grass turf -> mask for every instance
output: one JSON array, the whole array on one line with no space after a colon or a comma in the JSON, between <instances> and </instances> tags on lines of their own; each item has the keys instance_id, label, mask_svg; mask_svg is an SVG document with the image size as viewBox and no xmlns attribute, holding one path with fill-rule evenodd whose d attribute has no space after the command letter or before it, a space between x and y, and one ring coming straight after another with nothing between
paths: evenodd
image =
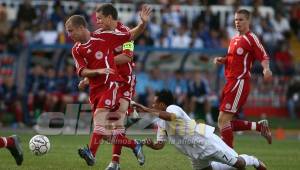
<instances>
[{"instance_id":1,"label":"grass turf","mask_svg":"<svg viewBox=\"0 0 300 170\"><path fill-rule=\"evenodd\" d=\"M9 152L5 149L0 149L0 169L7 170L13 169L22 170L68 170L87 170L94 169L103 170L109 164L111 157L111 144L103 144L98 151L97 156L97 161L95 167L88 167L82 159L78 157L77 150L78 148L88 143L89 136L85 135L77 136L73 135L55 136L48 136L51 143L51 149L49 153L43 156L35 156L29 151L28 142L33 135L34 134L19 134L21 138L24 152L24 161L22 166L18 167L15 163ZM274 141L272 145L268 145L265 140L258 136L252 136L242 135L235 138L235 148L238 153L243 153L255 155L264 161L270 170L295 170L300 169L300 148L299 141L289 139L282 141ZM144 152L146 156L146 162L144 166L139 166L131 150L126 148L122 150L121 165L122 170L136 170L140 169L153 170L161 169L176 170L184 170L191 169L190 163L187 157L181 154L171 145L167 145L162 151L155 151L148 148L144 147ZM132 136L141 139L146 136ZM10 135L10 133L1 133L3 136Z\"/></svg>"}]
</instances>

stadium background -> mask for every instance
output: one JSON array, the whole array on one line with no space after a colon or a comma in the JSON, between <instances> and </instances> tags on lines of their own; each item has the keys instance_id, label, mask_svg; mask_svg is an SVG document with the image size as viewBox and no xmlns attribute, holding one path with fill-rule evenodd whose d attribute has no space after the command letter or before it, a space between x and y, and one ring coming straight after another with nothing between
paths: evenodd
<instances>
[{"instance_id":1,"label":"stadium background","mask_svg":"<svg viewBox=\"0 0 300 170\"><path fill-rule=\"evenodd\" d=\"M74 70L74 65L70 52L72 45L64 30L64 21L72 14L83 14L90 23L90 30L96 29L94 9L99 2L114 2L119 12L119 19L129 26L134 26L137 21L137 12L141 4L147 2L154 8L153 19L149 24L145 33L135 41L135 54L137 82L137 91L136 100L144 104L151 105L151 100L155 91L164 88L170 89L177 96L177 102L185 108L189 114L200 121L206 118L205 114L212 113L215 122L218 112L218 99L224 83L223 68L212 65L212 58L216 56L222 56L226 54L230 38L234 35L233 15L235 10L240 7L244 7L252 11L253 17L251 26L253 31L258 35L271 59L271 68L274 74L273 82L263 82L261 68L257 62L253 67L251 93L240 117L255 120L266 118L270 120L275 141L270 147L260 138L255 135L251 136L245 135L236 138L236 149L242 153L250 153L261 157L271 169L299 169L299 152L300 126L299 118L300 110L300 2L296 0L203 0L195 1L191 0L121 1L108 1L86 0L82 1L20 0L0 0L0 119L1 135L19 134L24 142L25 153L26 157L23 169L72 169L82 169L87 168L75 153L77 148L88 142L88 136L60 135L50 136L52 150L43 160L28 156L27 142L36 131L32 130L38 117L44 112L73 112L66 109L67 104L87 103L87 91L78 91L77 86L79 80ZM144 169L187 169L188 161L185 157L174 151L171 147L167 146L160 154L146 149L147 163ZM0 151L1 160L0 169L16 169L7 153ZM103 160L110 159L110 147L104 147L100 152L100 167L105 168L106 164ZM136 162L130 159L122 159L122 166L126 169L138 169ZM200 86L196 89L190 88L193 83ZM133 157L125 149L124 156ZM69 131L64 130L65 134L74 134ZM75 122L71 120L69 125ZM295 112L290 111L295 108ZM165 160L158 163L161 159Z\"/></svg>"}]
</instances>

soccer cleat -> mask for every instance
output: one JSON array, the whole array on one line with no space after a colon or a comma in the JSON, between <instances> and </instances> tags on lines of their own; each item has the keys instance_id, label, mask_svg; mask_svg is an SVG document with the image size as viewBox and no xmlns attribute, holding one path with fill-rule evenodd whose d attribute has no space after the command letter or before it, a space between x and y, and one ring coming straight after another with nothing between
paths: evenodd
<instances>
[{"instance_id":1,"label":"soccer cleat","mask_svg":"<svg viewBox=\"0 0 300 170\"><path fill-rule=\"evenodd\" d=\"M21 145L21 142L18 136L16 135L11 135L13 136L9 136L13 139L14 143L14 146L8 147L7 148L10 152L12 156L13 156L15 160L17 165L21 165L23 161L23 153Z\"/></svg>"},{"instance_id":2,"label":"soccer cleat","mask_svg":"<svg viewBox=\"0 0 300 170\"><path fill-rule=\"evenodd\" d=\"M120 170L120 164L119 163L111 162L110 163L108 166L105 170Z\"/></svg>"},{"instance_id":3,"label":"soccer cleat","mask_svg":"<svg viewBox=\"0 0 300 170\"><path fill-rule=\"evenodd\" d=\"M257 169L255 170L267 170L267 167L266 166L262 161L258 160L259 162L259 166L255 168Z\"/></svg>"},{"instance_id":4,"label":"soccer cleat","mask_svg":"<svg viewBox=\"0 0 300 170\"><path fill-rule=\"evenodd\" d=\"M266 120L261 120L257 123L261 125L261 134L268 142L270 145L272 142L272 137L271 132L269 128L268 121Z\"/></svg>"},{"instance_id":5,"label":"soccer cleat","mask_svg":"<svg viewBox=\"0 0 300 170\"><path fill-rule=\"evenodd\" d=\"M142 146L143 148L143 143L141 141L135 140L136 144L136 146L133 150L134 153L139 163L139 165L143 166L142 165L145 163L145 157L143 153Z\"/></svg>"},{"instance_id":6,"label":"soccer cleat","mask_svg":"<svg viewBox=\"0 0 300 170\"><path fill-rule=\"evenodd\" d=\"M95 159L88 146L86 148L82 148L78 149L78 152L79 156L85 160L88 166L93 166L95 163Z\"/></svg>"}]
</instances>

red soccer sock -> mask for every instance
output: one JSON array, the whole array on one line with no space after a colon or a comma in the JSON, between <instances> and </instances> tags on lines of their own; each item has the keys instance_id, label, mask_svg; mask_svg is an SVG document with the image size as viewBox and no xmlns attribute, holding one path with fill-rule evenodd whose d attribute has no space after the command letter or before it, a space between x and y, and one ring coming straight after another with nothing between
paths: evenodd
<instances>
[{"instance_id":1,"label":"red soccer sock","mask_svg":"<svg viewBox=\"0 0 300 170\"><path fill-rule=\"evenodd\" d=\"M14 141L13 138L9 137L0 137L0 148L6 147L10 147L14 145Z\"/></svg>"},{"instance_id":2,"label":"red soccer sock","mask_svg":"<svg viewBox=\"0 0 300 170\"><path fill-rule=\"evenodd\" d=\"M105 129L104 127L100 126L96 126L95 125L94 130L92 134L92 137L91 137L89 146L92 153L95 158L95 156L97 151L103 137L103 136Z\"/></svg>"},{"instance_id":3,"label":"red soccer sock","mask_svg":"<svg viewBox=\"0 0 300 170\"><path fill-rule=\"evenodd\" d=\"M232 130L235 131L242 131L251 130L255 130L260 132L261 128L261 125L255 122L246 121L242 120L232 120L231 122Z\"/></svg>"},{"instance_id":4,"label":"red soccer sock","mask_svg":"<svg viewBox=\"0 0 300 170\"><path fill-rule=\"evenodd\" d=\"M120 145L114 141L116 140L114 137L112 142L117 144L113 144L112 151L112 162L114 162L119 163L120 155L121 155L122 145ZM116 136L120 134L124 136L125 136L125 129L124 129L120 128L122 129L117 129L113 130L113 136Z\"/></svg>"},{"instance_id":5,"label":"red soccer sock","mask_svg":"<svg viewBox=\"0 0 300 170\"><path fill-rule=\"evenodd\" d=\"M121 153L122 147L121 145L113 144L112 151L112 162L120 163L119 162L120 157Z\"/></svg>"},{"instance_id":6,"label":"red soccer sock","mask_svg":"<svg viewBox=\"0 0 300 170\"><path fill-rule=\"evenodd\" d=\"M113 144L117 144L118 145L127 147L133 149L136 147L136 142L134 140L130 139L129 139L124 135L126 134L117 134L114 136L113 143Z\"/></svg>"},{"instance_id":7,"label":"red soccer sock","mask_svg":"<svg viewBox=\"0 0 300 170\"><path fill-rule=\"evenodd\" d=\"M233 129L232 131L231 123L229 123L225 125L221 130L221 137L224 142L230 147L233 148Z\"/></svg>"}]
</instances>

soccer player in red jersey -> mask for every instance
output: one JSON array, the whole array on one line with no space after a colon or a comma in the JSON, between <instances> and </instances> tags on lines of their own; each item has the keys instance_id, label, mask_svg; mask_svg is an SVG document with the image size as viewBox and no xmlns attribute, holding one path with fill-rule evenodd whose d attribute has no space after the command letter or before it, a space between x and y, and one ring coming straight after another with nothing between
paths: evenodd
<instances>
[{"instance_id":1,"label":"soccer player in red jersey","mask_svg":"<svg viewBox=\"0 0 300 170\"><path fill-rule=\"evenodd\" d=\"M11 154L14 158L17 164L17 165L21 165L23 161L23 153L20 140L18 136L16 135L11 135L13 136L5 137L0 137L0 148L7 148L10 152Z\"/></svg>"},{"instance_id":2,"label":"soccer player in red jersey","mask_svg":"<svg viewBox=\"0 0 300 170\"><path fill-rule=\"evenodd\" d=\"M79 153L82 158L85 159L88 165L92 166L95 162L94 156L102 138L124 146L132 148L140 164L144 164L144 157L142 151L142 144L136 141L131 140L120 134L115 135L112 140L112 133L106 128L109 122L108 121L109 117L114 116L114 115L108 112L114 108L118 102L118 98L117 93L119 84L118 82L123 80L116 72L116 66L114 60L113 50L124 43L135 38L142 33L151 13L151 9L147 6L145 6L140 13L141 23L135 28L126 33L107 31L102 32L98 34L91 35L87 28L87 24L85 20L82 16L74 15L69 18L66 23L66 29L70 36L76 43L72 49L72 53L76 66L78 75L89 78L90 90L90 101L93 106L94 116L93 114L94 128L89 148L79 149ZM118 123L123 123L119 121Z\"/></svg>"},{"instance_id":3,"label":"soccer player in red jersey","mask_svg":"<svg viewBox=\"0 0 300 170\"><path fill-rule=\"evenodd\" d=\"M117 66L117 72L124 80L118 91L120 98L119 102L118 111L125 114L128 113L129 104L134 94L136 79L135 81L135 76L133 73L134 64L133 59L133 55L134 45L133 41L129 41L118 47L114 48L114 60ZM105 3L100 6L96 9L96 22L99 27L100 28L91 34L96 34L100 33L104 31L111 30L118 32L128 32L130 29L118 21L118 14L117 10L113 5L109 3ZM112 155L112 162L108 165L107 170L112 169L116 167L120 167L119 162L120 154L121 156L122 145L117 144L113 144ZM121 127L113 130L114 135L120 134L125 136L125 127ZM79 83L79 89L84 89L87 84L89 83L87 77ZM125 116L121 116L121 121L124 121Z\"/></svg>"},{"instance_id":4,"label":"soccer player in red jersey","mask_svg":"<svg viewBox=\"0 0 300 170\"><path fill-rule=\"evenodd\" d=\"M227 81L224 88L221 96L220 107L219 106L220 111L218 119L218 126L220 130L222 138L228 146L233 147L233 131L239 131L252 130L260 132L262 136L266 138L269 144L271 144L272 139L267 120L262 120L258 122L253 122L241 120L233 120L235 114L237 114L246 101L250 90L250 70L252 65L255 60L259 60L263 68L263 72L265 80L270 80L272 77L272 73L269 67L269 58L265 50L256 35L250 31L250 12L244 9L240 9L235 14L235 24L238 34L231 39L226 57L218 57L214 58L214 64L225 64L225 76Z\"/></svg>"}]
</instances>

